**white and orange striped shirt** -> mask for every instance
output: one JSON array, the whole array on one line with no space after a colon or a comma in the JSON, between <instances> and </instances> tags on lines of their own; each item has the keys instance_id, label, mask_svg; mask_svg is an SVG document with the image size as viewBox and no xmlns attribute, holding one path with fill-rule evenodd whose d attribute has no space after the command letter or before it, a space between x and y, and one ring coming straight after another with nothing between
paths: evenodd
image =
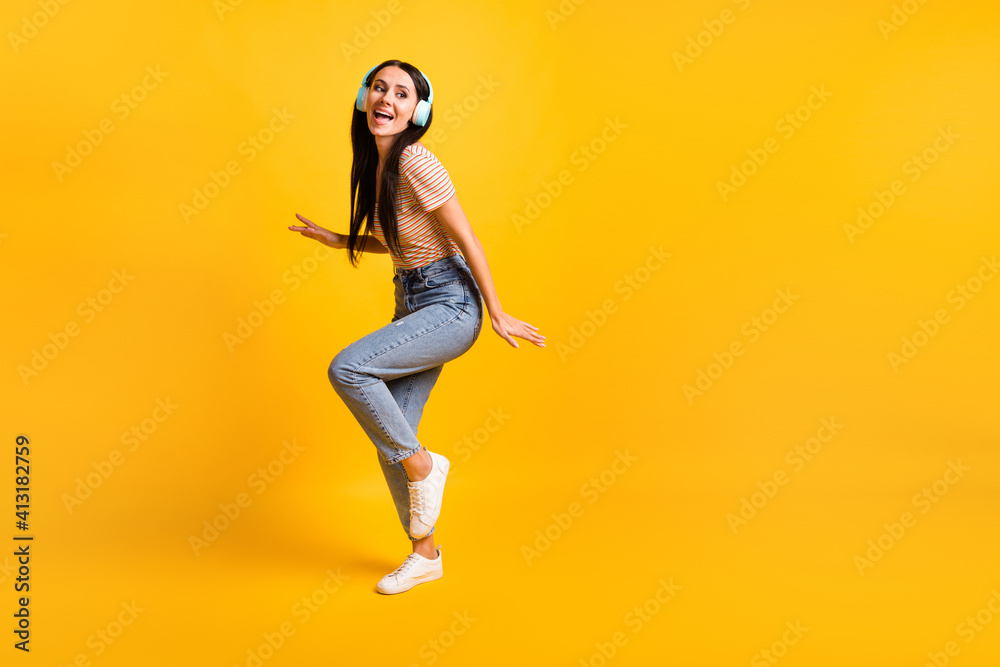
<instances>
[{"instance_id":1,"label":"white and orange striped shirt","mask_svg":"<svg viewBox=\"0 0 1000 667\"><path fill-rule=\"evenodd\" d=\"M404 147L400 157L396 196L397 225L399 242L403 253L403 257L398 257L389 250L394 266L401 269L412 269L451 255L461 254L460 248L442 227L433 212L449 200L456 191L447 171L434 154L421 145L415 143ZM376 202L373 229L373 235L388 248L379 222L378 207Z\"/></svg>"}]
</instances>

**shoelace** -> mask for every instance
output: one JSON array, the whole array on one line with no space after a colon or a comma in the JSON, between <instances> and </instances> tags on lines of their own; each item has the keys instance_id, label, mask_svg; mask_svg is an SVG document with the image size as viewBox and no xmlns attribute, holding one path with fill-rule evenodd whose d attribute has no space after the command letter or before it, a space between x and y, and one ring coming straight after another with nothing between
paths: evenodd
<instances>
[{"instance_id":1,"label":"shoelace","mask_svg":"<svg viewBox=\"0 0 1000 667\"><path fill-rule=\"evenodd\" d=\"M414 485L409 487L410 505L410 509L411 517L416 516L419 518L424 513L424 504L423 485Z\"/></svg>"},{"instance_id":2,"label":"shoelace","mask_svg":"<svg viewBox=\"0 0 1000 667\"><path fill-rule=\"evenodd\" d=\"M411 553L397 569L389 575L391 577L404 575L417 561L417 554Z\"/></svg>"}]
</instances>

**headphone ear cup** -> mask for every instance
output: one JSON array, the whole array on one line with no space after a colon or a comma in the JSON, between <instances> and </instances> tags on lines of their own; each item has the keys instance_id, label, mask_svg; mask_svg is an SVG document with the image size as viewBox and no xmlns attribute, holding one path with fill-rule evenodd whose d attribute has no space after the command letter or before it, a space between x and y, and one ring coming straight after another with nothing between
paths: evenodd
<instances>
[{"instance_id":1,"label":"headphone ear cup","mask_svg":"<svg viewBox=\"0 0 1000 667\"><path fill-rule=\"evenodd\" d=\"M416 106L412 122L416 125L422 127L426 125L431 111L431 104L424 100L420 100Z\"/></svg>"},{"instance_id":2,"label":"headphone ear cup","mask_svg":"<svg viewBox=\"0 0 1000 667\"><path fill-rule=\"evenodd\" d=\"M371 74L378 66L377 65L370 68L363 78L361 86L359 88L358 95L356 101L356 109L363 112L365 109L365 102L369 91L369 87L367 84L368 79Z\"/></svg>"}]
</instances>

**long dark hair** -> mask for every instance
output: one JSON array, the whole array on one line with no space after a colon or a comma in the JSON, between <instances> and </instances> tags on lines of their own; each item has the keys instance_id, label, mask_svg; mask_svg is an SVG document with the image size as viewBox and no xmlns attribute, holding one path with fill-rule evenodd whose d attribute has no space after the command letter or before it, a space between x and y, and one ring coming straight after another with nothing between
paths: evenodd
<instances>
[{"instance_id":1,"label":"long dark hair","mask_svg":"<svg viewBox=\"0 0 1000 667\"><path fill-rule=\"evenodd\" d=\"M350 233L347 246L349 262L355 267L368 239L363 240L359 250L359 238L364 234L370 233L374 226L374 212L376 199L375 186L379 157L374 135L370 132L366 112L358 110L352 103L352 114L351 134L353 157L351 173L351 212ZM408 127L397 134L386 157L382 175L381 189L377 194L380 227L390 250L398 256L403 255L399 244L395 200L400 156L405 147L416 142L429 130L433 117L432 111L425 126L417 126L408 121ZM413 82L417 100L427 100L430 92L429 86L418 69L411 64L398 60L387 60L374 69L364 83L369 87L382 68L389 66L399 67L409 74ZM366 220L365 231L361 232L362 224Z\"/></svg>"}]
</instances>

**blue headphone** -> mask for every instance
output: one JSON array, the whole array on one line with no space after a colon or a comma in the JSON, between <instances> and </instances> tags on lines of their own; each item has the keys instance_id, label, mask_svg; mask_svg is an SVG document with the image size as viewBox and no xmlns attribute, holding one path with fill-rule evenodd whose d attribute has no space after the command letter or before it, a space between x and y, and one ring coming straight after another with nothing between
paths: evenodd
<instances>
[{"instance_id":1,"label":"blue headphone","mask_svg":"<svg viewBox=\"0 0 1000 667\"><path fill-rule=\"evenodd\" d=\"M429 88L429 96L428 100L419 100L416 106L412 121L414 125L421 126L425 126L429 118L431 112L433 100L433 88L429 79L421 71L421 75L427 83ZM364 111L364 103L369 91L369 87L366 83L370 75L378 66L378 64L369 70L364 77L358 92L356 103L356 109L360 111Z\"/></svg>"}]
</instances>

